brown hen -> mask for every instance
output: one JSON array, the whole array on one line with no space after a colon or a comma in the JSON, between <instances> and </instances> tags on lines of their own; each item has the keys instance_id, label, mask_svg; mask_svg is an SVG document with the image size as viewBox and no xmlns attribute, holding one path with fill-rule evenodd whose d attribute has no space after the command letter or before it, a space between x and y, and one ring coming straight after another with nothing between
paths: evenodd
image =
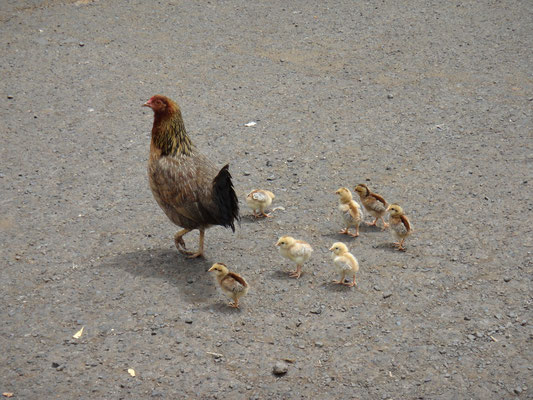
<instances>
[{"instance_id":1,"label":"brown hen","mask_svg":"<svg viewBox=\"0 0 533 400\"><path fill-rule=\"evenodd\" d=\"M229 227L235 232L234 221L239 219L238 201L227 165L218 170L208 158L200 153L187 135L179 106L169 98L161 95L155 95L143 104L154 111L154 121L152 131L148 172L150 187L157 202L171 221L182 228L174 237L177 249L191 258L204 256L204 230L214 225ZM187 252L183 236L194 229L200 231L198 252Z\"/></svg>"}]
</instances>

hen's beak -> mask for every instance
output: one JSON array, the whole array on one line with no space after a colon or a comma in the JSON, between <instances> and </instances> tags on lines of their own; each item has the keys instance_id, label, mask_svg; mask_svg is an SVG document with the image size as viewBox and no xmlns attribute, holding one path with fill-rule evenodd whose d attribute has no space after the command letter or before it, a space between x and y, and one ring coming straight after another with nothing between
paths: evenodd
<instances>
[{"instance_id":1,"label":"hen's beak","mask_svg":"<svg viewBox=\"0 0 533 400\"><path fill-rule=\"evenodd\" d=\"M142 106L150 107L151 109L151 103L149 99L147 102L145 102Z\"/></svg>"}]
</instances>

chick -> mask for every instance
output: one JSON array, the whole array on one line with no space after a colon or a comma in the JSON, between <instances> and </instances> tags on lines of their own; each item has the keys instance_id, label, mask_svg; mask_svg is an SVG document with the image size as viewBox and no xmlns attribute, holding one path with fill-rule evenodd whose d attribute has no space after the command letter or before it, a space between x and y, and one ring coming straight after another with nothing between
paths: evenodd
<instances>
[{"instance_id":1,"label":"chick","mask_svg":"<svg viewBox=\"0 0 533 400\"><path fill-rule=\"evenodd\" d=\"M383 218L386 212L387 203L383 197L378 194L371 192L368 187L364 184L359 184L354 189L359 195L362 203L364 207L375 219L372 223L366 223L370 226L377 226L378 219L381 219L383 223L383 231L388 227L388 225Z\"/></svg>"},{"instance_id":2,"label":"chick","mask_svg":"<svg viewBox=\"0 0 533 400\"><path fill-rule=\"evenodd\" d=\"M289 274L290 277L298 278L301 276L303 264L310 259L313 250L311 246L307 243L303 241L294 239L293 237L287 236L281 236L275 245L279 247L280 254L284 257L293 261L297 264L297 269Z\"/></svg>"},{"instance_id":3,"label":"chick","mask_svg":"<svg viewBox=\"0 0 533 400\"><path fill-rule=\"evenodd\" d=\"M239 298L240 298L247 294L249 287L248 283L239 274L229 271L226 265L222 263L215 263L209 270L209 272L213 271L215 272L217 281L223 293L234 300L228 304L232 307L237 308L239 307Z\"/></svg>"},{"instance_id":4,"label":"chick","mask_svg":"<svg viewBox=\"0 0 533 400\"><path fill-rule=\"evenodd\" d=\"M353 200L350 190L344 187L340 187L335 193L339 196L339 204L338 208L342 216L345 228L338 233L340 233L349 235L353 237L359 237L359 225L363 218L362 210L360 206L357 202ZM349 233L349 228L353 226L356 230L355 234Z\"/></svg>"},{"instance_id":5,"label":"chick","mask_svg":"<svg viewBox=\"0 0 533 400\"><path fill-rule=\"evenodd\" d=\"M407 216L405 214L402 208L397 204L391 204L387 209L390 215L389 220L393 235L398 241L393 244L401 251L405 251L403 244L405 240L412 232L412 227Z\"/></svg>"},{"instance_id":6,"label":"chick","mask_svg":"<svg viewBox=\"0 0 533 400\"><path fill-rule=\"evenodd\" d=\"M347 247L344 243L340 242L335 242L329 250L332 252L331 256L337 269L341 276L341 280L332 282L339 284L344 284L345 276L348 275L353 277L353 281L347 285L351 287L357 285L356 280L356 273L359 269L359 265L357 260L349 251Z\"/></svg>"},{"instance_id":7,"label":"chick","mask_svg":"<svg viewBox=\"0 0 533 400\"><path fill-rule=\"evenodd\" d=\"M271 204L275 196L271 191L259 189L254 189L248 194L246 198L246 202L253 211L254 217L270 217L271 215L264 212ZM260 214L255 213L259 209Z\"/></svg>"}]
</instances>

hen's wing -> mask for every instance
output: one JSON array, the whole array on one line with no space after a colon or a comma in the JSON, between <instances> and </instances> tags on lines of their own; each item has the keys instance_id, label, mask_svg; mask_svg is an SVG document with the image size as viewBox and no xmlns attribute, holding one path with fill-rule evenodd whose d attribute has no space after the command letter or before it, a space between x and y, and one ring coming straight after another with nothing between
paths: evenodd
<instances>
[{"instance_id":1,"label":"hen's wing","mask_svg":"<svg viewBox=\"0 0 533 400\"><path fill-rule=\"evenodd\" d=\"M200 154L195 154L188 156L182 154L174 156L164 156L151 161L149 170L152 189L158 201L169 217L180 226L191 229L203 226L212 225L230 226L234 229L233 220L238 217L238 204L227 166L218 171L208 158ZM179 218L179 224L171 215L175 216Z\"/></svg>"}]
</instances>

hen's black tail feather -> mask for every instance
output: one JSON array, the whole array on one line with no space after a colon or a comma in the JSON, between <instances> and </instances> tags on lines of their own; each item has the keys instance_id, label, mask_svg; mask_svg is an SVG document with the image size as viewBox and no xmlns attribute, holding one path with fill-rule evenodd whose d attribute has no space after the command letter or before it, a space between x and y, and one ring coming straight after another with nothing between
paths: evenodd
<instances>
[{"instance_id":1,"label":"hen's black tail feather","mask_svg":"<svg viewBox=\"0 0 533 400\"><path fill-rule=\"evenodd\" d=\"M213 181L213 197L219 211L217 223L225 227L231 227L232 231L235 232L234 220L239 220L239 212L238 199L233 186L232 179L229 169L229 164L226 164L219 172Z\"/></svg>"}]
</instances>

